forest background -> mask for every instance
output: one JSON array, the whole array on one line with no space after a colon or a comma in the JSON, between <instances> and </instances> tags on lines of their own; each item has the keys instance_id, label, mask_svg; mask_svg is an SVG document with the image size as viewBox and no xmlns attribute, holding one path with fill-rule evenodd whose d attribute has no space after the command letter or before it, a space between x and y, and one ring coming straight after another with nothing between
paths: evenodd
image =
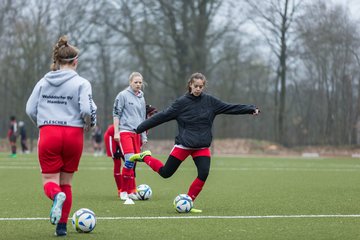
<instances>
[{"instance_id":1,"label":"forest background","mask_svg":"<svg viewBox=\"0 0 360 240\"><path fill-rule=\"evenodd\" d=\"M186 81L192 72L203 72L208 78L207 92L227 102L257 105L262 111L260 116L219 116L215 122L214 135L216 139L239 138L273 142L287 147L306 146L358 146L360 142L360 45L359 18L351 14L349 6L326 0L199 0L188 1L170 0L114 0L110 1L86 0L65 0L53 1L31 0L0 0L0 97L0 127L1 139L6 137L10 116L15 115L17 119L25 121L29 138L37 140L37 130L25 115L25 104L34 86L49 70L53 45L61 35L67 35L71 43L80 49L78 73L91 82L95 101L98 107L98 123L104 131L112 121L112 109L115 96L128 85L128 75L136 70L143 74L146 85L144 89L146 101L161 110L167 107L172 101L186 92ZM170 122L150 132L151 139L173 139L176 132L176 123Z\"/></svg>"}]
</instances>

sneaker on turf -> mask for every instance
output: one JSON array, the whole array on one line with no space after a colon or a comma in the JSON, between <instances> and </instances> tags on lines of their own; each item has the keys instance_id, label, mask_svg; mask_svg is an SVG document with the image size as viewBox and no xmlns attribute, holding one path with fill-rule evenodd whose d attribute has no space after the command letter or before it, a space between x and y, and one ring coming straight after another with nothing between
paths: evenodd
<instances>
[{"instance_id":1,"label":"sneaker on turf","mask_svg":"<svg viewBox=\"0 0 360 240\"><path fill-rule=\"evenodd\" d=\"M124 192L120 192L120 198L122 201L126 201L129 197L126 191Z\"/></svg>"},{"instance_id":2,"label":"sneaker on turf","mask_svg":"<svg viewBox=\"0 0 360 240\"><path fill-rule=\"evenodd\" d=\"M60 192L55 195L52 207L50 213L50 220L51 224L55 225L58 224L62 214L62 207L64 202L66 198L66 196L64 192Z\"/></svg>"},{"instance_id":3,"label":"sneaker on turf","mask_svg":"<svg viewBox=\"0 0 360 240\"><path fill-rule=\"evenodd\" d=\"M55 236L66 236L67 234L67 224L65 223L58 223L56 227Z\"/></svg>"},{"instance_id":4,"label":"sneaker on turf","mask_svg":"<svg viewBox=\"0 0 360 240\"><path fill-rule=\"evenodd\" d=\"M135 192L128 194L128 197L133 200L140 200L138 194Z\"/></svg>"},{"instance_id":5,"label":"sneaker on turf","mask_svg":"<svg viewBox=\"0 0 360 240\"><path fill-rule=\"evenodd\" d=\"M202 210L193 208L190 210L190 213L202 213Z\"/></svg>"},{"instance_id":6,"label":"sneaker on turf","mask_svg":"<svg viewBox=\"0 0 360 240\"><path fill-rule=\"evenodd\" d=\"M143 162L144 157L147 156L151 156L151 151L149 150L148 150L144 151L145 152L135 154L130 157L129 160L134 162L135 161Z\"/></svg>"}]
</instances>

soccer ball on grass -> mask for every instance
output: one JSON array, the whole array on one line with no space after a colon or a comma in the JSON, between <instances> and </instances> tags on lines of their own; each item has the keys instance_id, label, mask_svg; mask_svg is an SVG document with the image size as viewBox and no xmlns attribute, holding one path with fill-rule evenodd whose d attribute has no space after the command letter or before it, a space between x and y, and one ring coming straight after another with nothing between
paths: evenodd
<instances>
[{"instance_id":1,"label":"soccer ball on grass","mask_svg":"<svg viewBox=\"0 0 360 240\"><path fill-rule=\"evenodd\" d=\"M191 197L186 194L180 194L174 199L173 203L175 210L179 213L189 213L193 206L193 202Z\"/></svg>"},{"instance_id":2,"label":"soccer ball on grass","mask_svg":"<svg viewBox=\"0 0 360 240\"><path fill-rule=\"evenodd\" d=\"M75 230L80 233L88 233L92 231L95 228L96 224L96 218L95 214L92 210L85 208L81 208L74 213L72 217L72 224Z\"/></svg>"},{"instance_id":3,"label":"soccer ball on grass","mask_svg":"<svg viewBox=\"0 0 360 240\"><path fill-rule=\"evenodd\" d=\"M146 184L142 184L137 186L137 193L140 200L147 200L151 198L152 194L152 189Z\"/></svg>"}]
</instances>

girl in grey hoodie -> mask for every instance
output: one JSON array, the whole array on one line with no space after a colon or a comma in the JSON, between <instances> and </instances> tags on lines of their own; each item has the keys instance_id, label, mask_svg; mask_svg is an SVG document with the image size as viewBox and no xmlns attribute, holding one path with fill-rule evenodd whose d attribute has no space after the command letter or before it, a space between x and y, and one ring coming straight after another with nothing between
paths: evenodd
<instances>
[{"instance_id":1,"label":"girl in grey hoodie","mask_svg":"<svg viewBox=\"0 0 360 240\"><path fill-rule=\"evenodd\" d=\"M129 199L134 200L138 200L138 197L136 193L136 188L134 172L134 163L129 161L129 158L134 154L140 152L141 146L147 142L147 138L146 133L138 134L134 131L140 123L146 119L146 106L144 97L141 89L143 84L143 78L141 74L137 72L133 72L129 78L129 86L118 94L115 99L113 111L114 136L114 140L118 142L124 155L125 162L122 171L122 182L120 194L120 199L125 201Z\"/></svg>"},{"instance_id":2,"label":"girl in grey hoodie","mask_svg":"<svg viewBox=\"0 0 360 240\"><path fill-rule=\"evenodd\" d=\"M62 36L53 48L53 63L51 67L51 71L38 81L31 94L26 105L26 112L30 118L39 129L38 150L38 157L41 170L43 186L45 195L54 202L50 211L50 222L56 226L56 230L55 235L64 237L67 233L67 222L72 203L72 180L74 172L77 171L83 148L83 132L96 124L96 106L92 98L92 89L89 81L79 76L76 71L78 60L79 50L75 47L69 44L66 36Z\"/></svg>"}]
</instances>

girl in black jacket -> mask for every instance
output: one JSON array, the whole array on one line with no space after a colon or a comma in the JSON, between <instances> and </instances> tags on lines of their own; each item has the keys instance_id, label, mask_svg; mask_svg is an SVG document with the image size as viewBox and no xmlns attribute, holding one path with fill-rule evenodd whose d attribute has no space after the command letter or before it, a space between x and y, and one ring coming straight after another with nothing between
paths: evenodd
<instances>
[{"instance_id":1,"label":"girl in black jacket","mask_svg":"<svg viewBox=\"0 0 360 240\"><path fill-rule=\"evenodd\" d=\"M178 124L178 134L175 139L175 145L171 152L165 165L159 160L151 156L151 152L147 150L142 153L136 154L131 157L130 161L143 161L161 176L167 178L171 177L186 158L191 155L197 168L197 177L191 185L187 193L194 201L202 189L209 174L211 153L209 148L212 141L212 126L216 115L221 114L250 114L257 115L260 111L255 105L229 104L203 92L206 82L206 77L200 73L193 73L188 80L188 93L176 100L170 107L163 111L144 121L137 127L136 131L138 134L170 120L176 120ZM190 212L200 212L202 211L194 208Z\"/></svg>"}]
</instances>

